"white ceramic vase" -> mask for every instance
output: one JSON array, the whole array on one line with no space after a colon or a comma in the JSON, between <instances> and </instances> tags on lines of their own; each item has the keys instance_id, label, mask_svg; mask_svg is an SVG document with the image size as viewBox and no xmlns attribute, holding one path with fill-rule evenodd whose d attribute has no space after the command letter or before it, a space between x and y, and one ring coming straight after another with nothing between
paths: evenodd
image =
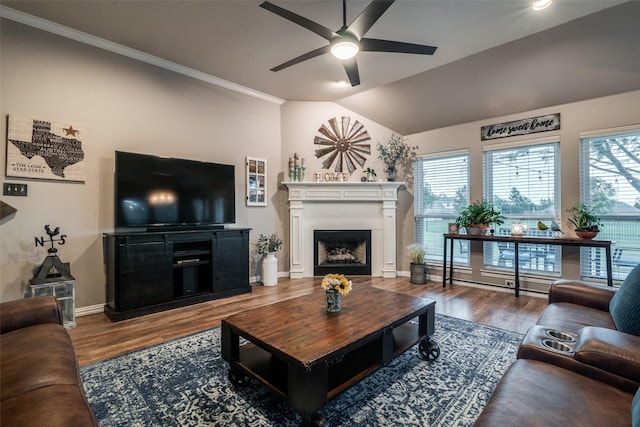
<instances>
[{"instance_id":1,"label":"white ceramic vase","mask_svg":"<svg viewBox=\"0 0 640 427\"><path fill-rule=\"evenodd\" d=\"M262 263L261 278L264 286L273 286L277 285L278 280L277 269L277 260L275 252L270 252L263 258Z\"/></svg>"}]
</instances>

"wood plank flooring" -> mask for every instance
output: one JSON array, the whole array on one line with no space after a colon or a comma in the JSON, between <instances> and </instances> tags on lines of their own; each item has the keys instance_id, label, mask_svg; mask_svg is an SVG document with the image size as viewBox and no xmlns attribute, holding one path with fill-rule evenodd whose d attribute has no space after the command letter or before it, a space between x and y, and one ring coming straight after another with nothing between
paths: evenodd
<instances>
[{"instance_id":1,"label":"wood plank flooring","mask_svg":"<svg viewBox=\"0 0 640 427\"><path fill-rule=\"evenodd\" d=\"M320 286L321 278L288 279L280 278L277 286L269 287L254 285L251 293L180 308L113 323L103 313L75 318L78 327L68 330L81 366L218 326L223 318L238 312L311 293L315 288ZM371 286L435 300L437 313L485 324L522 333L532 326L547 303L546 298L523 296L517 298L511 293L482 289L460 285L448 285L443 289L440 283L432 282L422 285L411 284L406 277L387 279L376 277L351 277L355 288L347 298L355 297L358 286Z\"/></svg>"}]
</instances>

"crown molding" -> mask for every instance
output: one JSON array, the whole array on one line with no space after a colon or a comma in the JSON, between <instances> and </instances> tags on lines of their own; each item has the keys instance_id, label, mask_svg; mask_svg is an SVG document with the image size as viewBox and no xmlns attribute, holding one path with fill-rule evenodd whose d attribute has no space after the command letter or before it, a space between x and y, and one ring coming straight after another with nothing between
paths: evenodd
<instances>
[{"instance_id":1,"label":"crown molding","mask_svg":"<svg viewBox=\"0 0 640 427\"><path fill-rule=\"evenodd\" d=\"M98 37L50 21L1 5L0 10L0 17L4 18L73 40L152 65L162 68L217 86L222 87L258 99L279 105L283 104L285 100L237 84L156 56Z\"/></svg>"}]
</instances>

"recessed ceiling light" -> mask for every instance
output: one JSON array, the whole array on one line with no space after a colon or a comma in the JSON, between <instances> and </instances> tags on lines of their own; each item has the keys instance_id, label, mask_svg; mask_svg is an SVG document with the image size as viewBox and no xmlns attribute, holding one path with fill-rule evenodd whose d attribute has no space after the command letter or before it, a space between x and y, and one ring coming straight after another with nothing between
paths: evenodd
<instances>
[{"instance_id":1,"label":"recessed ceiling light","mask_svg":"<svg viewBox=\"0 0 640 427\"><path fill-rule=\"evenodd\" d=\"M532 5L532 9L535 11L539 11L545 9L551 5L552 1L553 0L538 0Z\"/></svg>"}]
</instances>

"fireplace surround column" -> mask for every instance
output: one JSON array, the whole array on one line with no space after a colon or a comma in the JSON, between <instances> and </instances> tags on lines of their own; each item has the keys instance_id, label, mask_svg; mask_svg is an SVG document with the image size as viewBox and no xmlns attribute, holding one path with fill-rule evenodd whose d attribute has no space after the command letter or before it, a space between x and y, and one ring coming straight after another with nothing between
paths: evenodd
<instances>
[{"instance_id":1,"label":"fireplace surround column","mask_svg":"<svg viewBox=\"0 0 640 427\"><path fill-rule=\"evenodd\" d=\"M372 238L371 245L372 275L388 278L396 277L397 268L396 264L397 252L396 236L397 220L397 194L399 187L406 183L398 182L282 182L288 189L289 195L290 233L289 238L290 278L314 277L313 230L328 230L370 229Z\"/></svg>"}]
</instances>

